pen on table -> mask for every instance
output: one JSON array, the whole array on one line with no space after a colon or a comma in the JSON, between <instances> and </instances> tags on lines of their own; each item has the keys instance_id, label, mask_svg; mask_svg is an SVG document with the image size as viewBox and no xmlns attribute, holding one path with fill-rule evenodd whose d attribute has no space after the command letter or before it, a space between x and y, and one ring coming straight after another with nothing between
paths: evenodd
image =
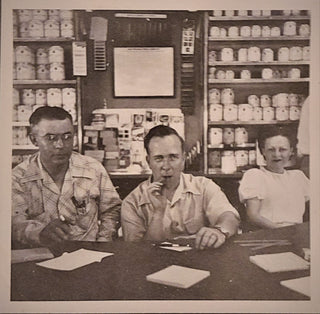
<instances>
[{"instance_id":1,"label":"pen on table","mask_svg":"<svg viewBox=\"0 0 320 314\"><path fill-rule=\"evenodd\" d=\"M189 244L183 245L178 244L174 243L166 243L162 244L153 244L153 246L162 247L183 247L187 246L187 247L191 246Z\"/></svg>"}]
</instances>

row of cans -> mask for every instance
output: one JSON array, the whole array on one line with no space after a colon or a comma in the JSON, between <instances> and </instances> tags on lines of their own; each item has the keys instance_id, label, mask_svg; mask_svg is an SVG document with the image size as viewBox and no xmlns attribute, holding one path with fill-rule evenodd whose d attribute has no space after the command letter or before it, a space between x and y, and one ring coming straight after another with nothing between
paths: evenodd
<instances>
[{"instance_id":1,"label":"row of cans","mask_svg":"<svg viewBox=\"0 0 320 314\"><path fill-rule=\"evenodd\" d=\"M238 150L234 151L228 150L222 150L224 151L216 150L210 151L208 157L208 161L209 171L212 169L220 169L222 173L230 174L236 172L237 170L247 166L255 166L257 162L256 154L256 150Z\"/></svg>"},{"instance_id":2,"label":"row of cans","mask_svg":"<svg viewBox=\"0 0 320 314\"><path fill-rule=\"evenodd\" d=\"M249 139L248 131L245 127L229 128L231 127L221 128L215 128L211 127L209 133L209 141L210 145L215 146L219 146L223 144L227 145L231 145L235 144L236 146L240 146L248 143Z\"/></svg>"},{"instance_id":3,"label":"row of cans","mask_svg":"<svg viewBox=\"0 0 320 314\"><path fill-rule=\"evenodd\" d=\"M217 79L222 80L226 79L228 80L239 79L243 79L247 80L253 78L254 75L256 79L257 78L268 79L279 79L283 78L296 79L300 79L302 75L300 68L291 68L287 70L281 70L269 68L263 68L260 73L252 73L252 71L248 69L244 69L239 71L227 70L220 70L222 69L217 70L215 67L211 67L209 73L209 77L208 75L209 80Z\"/></svg>"},{"instance_id":4,"label":"row of cans","mask_svg":"<svg viewBox=\"0 0 320 314\"><path fill-rule=\"evenodd\" d=\"M39 48L35 50L27 46L23 45L20 45L15 47L13 55L13 61L17 63L27 63L40 65L44 65L54 63L64 63L64 48L60 46L56 45L45 48Z\"/></svg>"},{"instance_id":5,"label":"row of cans","mask_svg":"<svg viewBox=\"0 0 320 314\"><path fill-rule=\"evenodd\" d=\"M65 72L65 68L64 63L54 63L47 65L42 64L35 66L29 63L15 63L13 67L13 80L49 80L56 81L65 80L66 77Z\"/></svg>"},{"instance_id":6,"label":"row of cans","mask_svg":"<svg viewBox=\"0 0 320 314\"><path fill-rule=\"evenodd\" d=\"M16 122L27 122L29 119L31 115L37 108L42 107L42 105L15 105L13 106L12 115L12 120ZM77 111L75 106L73 105L69 105L67 106L63 105L58 106L61 107L65 109L71 115L74 122L78 121L77 120Z\"/></svg>"},{"instance_id":7,"label":"row of cans","mask_svg":"<svg viewBox=\"0 0 320 314\"><path fill-rule=\"evenodd\" d=\"M76 92L75 88L69 87L64 88L59 88L37 89L20 89L13 88L13 104L16 105L22 104L25 105L39 105L62 106L62 105L69 106L76 106Z\"/></svg>"},{"instance_id":8,"label":"row of cans","mask_svg":"<svg viewBox=\"0 0 320 314\"><path fill-rule=\"evenodd\" d=\"M255 37L269 37L292 36L296 36L309 37L311 32L310 25L306 23L298 24L294 21L287 21L281 26L276 26L262 25L255 24L251 26L247 25L239 26L230 26L226 28L222 27L215 26L211 26L209 32L210 39L219 38L223 38L227 37L231 38L235 38L242 37L240 38Z\"/></svg>"},{"instance_id":9,"label":"row of cans","mask_svg":"<svg viewBox=\"0 0 320 314\"><path fill-rule=\"evenodd\" d=\"M43 22L39 20L32 20L29 22L24 22L18 25L13 25L13 36L17 38L57 38L59 37L70 38L74 37L74 24L72 20L63 20L59 21L53 20L47 20Z\"/></svg>"},{"instance_id":10,"label":"row of cans","mask_svg":"<svg viewBox=\"0 0 320 314\"><path fill-rule=\"evenodd\" d=\"M229 47L225 47L218 51L214 50L209 51L208 58L209 65L214 65L217 61L226 62L231 62L235 61L244 62L270 62L277 61L281 62L296 61L310 61L310 46L303 46L281 47L277 49L277 59L275 59L275 51L270 48L262 48L255 46L250 47L243 47L237 50Z\"/></svg>"},{"instance_id":11,"label":"row of cans","mask_svg":"<svg viewBox=\"0 0 320 314\"><path fill-rule=\"evenodd\" d=\"M25 22L29 22L32 20L38 20L43 22L49 19L50 20L54 20L58 21L65 20L72 20L73 18L73 10L48 9L20 9L16 10L13 10L13 24L15 25L19 25L17 24Z\"/></svg>"},{"instance_id":12,"label":"row of cans","mask_svg":"<svg viewBox=\"0 0 320 314\"><path fill-rule=\"evenodd\" d=\"M293 9L295 10L213 10L211 13L212 16L217 17L225 16L227 17L240 16L244 17L249 16L258 17L263 16L267 17L272 16L280 16L278 15L287 16L295 16L306 15L310 15L310 11L308 10L297 10Z\"/></svg>"},{"instance_id":13,"label":"row of cans","mask_svg":"<svg viewBox=\"0 0 320 314\"><path fill-rule=\"evenodd\" d=\"M281 92L273 95L263 94L261 96L252 94L247 97L247 103L255 107L259 106L264 107L272 106L275 107L300 106L302 106L306 98L305 94L288 93L284 92ZM209 104L221 104L226 105L235 103L235 93L234 89L230 88L219 89L215 88L209 89L208 98Z\"/></svg>"},{"instance_id":14,"label":"row of cans","mask_svg":"<svg viewBox=\"0 0 320 314\"><path fill-rule=\"evenodd\" d=\"M240 105L232 104L228 105L214 104L209 105L209 122L228 121L274 121L272 120L281 121L286 121L288 120L295 121L300 119L301 108L297 106L285 107L279 107L275 108L270 106L268 107L254 107L248 104L238 104Z\"/></svg>"}]
</instances>

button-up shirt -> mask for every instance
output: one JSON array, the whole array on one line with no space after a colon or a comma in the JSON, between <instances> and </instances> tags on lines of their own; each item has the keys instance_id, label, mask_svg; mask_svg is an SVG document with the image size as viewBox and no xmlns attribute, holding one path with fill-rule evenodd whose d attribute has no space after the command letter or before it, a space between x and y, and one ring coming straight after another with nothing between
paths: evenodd
<instances>
[{"instance_id":1,"label":"button-up shirt","mask_svg":"<svg viewBox=\"0 0 320 314\"><path fill-rule=\"evenodd\" d=\"M39 152L33 155L13 169L12 174L12 241L20 243L34 245L39 245L39 233L53 220L63 215L70 224L69 240L97 241L109 241L115 233L119 225L121 201L104 167L93 158L73 152L69 161L69 166L65 176L61 191L47 172L40 164Z\"/></svg>"},{"instance_id":2,"label":"button-up shirt","mask_svg":"<svg viewBox=\"0 0 320 314\"><path fill-rule=\"evenodd\" d=\"M177 236L196 234L203 226L214 226L222 213L229 211L233 212L239 219L239 214L229 202L227 198L218 185L211 180L204 177L197 177L187 174L181 173L180 182L171 201L168 200L163 219L163 230L167 239L171 239ZM125 241L137 241L143 239L152 220L155 209L151 204L147 190L151 183L150 179L143 182L124 199L121 210L121 222Z\"/></svg>"}]
</instances>

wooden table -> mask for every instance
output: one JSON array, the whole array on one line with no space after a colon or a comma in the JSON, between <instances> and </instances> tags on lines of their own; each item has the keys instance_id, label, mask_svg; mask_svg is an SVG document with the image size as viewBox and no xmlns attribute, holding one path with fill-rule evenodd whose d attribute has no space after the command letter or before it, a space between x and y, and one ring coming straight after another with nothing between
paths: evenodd
<instances>
[{"instance_id":1,"label":"wooden table","mask_svg":"<svg viewBox=\"0 0 320 314\"><path fill-rule=\"evenodd\" d=\"M304 223L299 225L270 230L262 230L235 236L231 238L219 249L212 248L200 251L194 249L184 252L171 251L153 246L149 242L129 243L118 240L112 243L97 243L79 242L65 243L63 247L64 252L84 248L114 253L114 255L103 260L68 272L56 271L37 266L35 262L12 264L11 273L11 301L28 300L34 301L39 300L150 300L294 300L310 300L306 296L290 290L280 285L281 280L296 278L310 275L309 270L274 273L268 273L249 261L249 255L268 253L274 253L290 251L302 256L302 248L309 247L309 223ZM173 264L211 271L211 276L187 289L177 288L146 281L147 275ZM243 247L233 241L242 239L288 239L293 245L285 246L277 246L263 249L255 253L248 247Z\"/></svg>"}]
</instances>

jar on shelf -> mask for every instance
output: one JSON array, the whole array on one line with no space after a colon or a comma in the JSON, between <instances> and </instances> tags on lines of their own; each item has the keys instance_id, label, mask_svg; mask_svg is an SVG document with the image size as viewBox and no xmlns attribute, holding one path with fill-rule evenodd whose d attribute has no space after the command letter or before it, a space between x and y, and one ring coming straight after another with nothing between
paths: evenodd
<instances>
[{"instance_id":1,"label":"jar on shelf","mask_svg":"<svg viewBox=\"0 0 320 314\"><path fill-rule=\"evenodd\" d=\"M62 63L53 63L51 64L50 65L50 76L49 74L50 79L54 81L63 80L65 79L65 73L64 64Z\"/></svg>"},{"instance_id":2,"label":"jar on shelf","mask_svg":"<svg viewBox=\"0 0 320 314\"><path fill-rule=\"evenodd\" d=\"M223 143L226 145L233 145L235 140L235 130L232 128L224 128L223 131Z\"/></svg>"},{"instance_id":3,"label":"jar on shelf","mask_svg":"<svg viewBox=\"0 0 320 314\"><path fill-rule=\"evenodd\" d=\"M61 107L62 105L62 92L60 88L49 88L47 91L47 104L50 106L56 106Z\"/></svg>"},{"instance_id":4,"label":"jar on shelf","mask_svg":"<svg viewBox=\"0 0 320 314\"><path fill-rule=\"evenodd\" d=\"M35 104L41 106L47 105L47 93L45 89L36 89L35 94Z\"/></svg>"},{"instance_id":5,"label":"jar on shelf","mask_svg":"<svg viewBox=\"0 0 320 314\"><path fill-rule=\"evenodd\" d=\"M210 128L209 135L209 139L210 145L215 146L220 146L223 142L223 136L222 129L220 128Z\"/></svg>"},{"instance_id":6,"label":"jar on shelf","mask_svg":"<svg viewBox=\"0 0 320 314\"><path fill-rule=\"evenodd\" d=\"M240 146L244 144L248 143L248 132L246 128L244 127L239 127L235 128L235 144L238 146Z\"/></svg>"},{"instance_id":7,"label":"jar on shelf","mask_svg":"<svg viewBox=\"0 0 320 314\"><path fill-rule=\"evenodd\" d=\"M36 98L35 91L32 89L23 89L22 92L22 104L25 105L29 105L31 106L35 104L36 102Z\"/></svg>"},{"instance_id":8,"label":"jar on shelf","mask_svg":"<svg viewBox=\"0 0 320 314\"><path fill-rule=\"evenodd\" d=\"M222 173L229 174L235 173L237 169L236 164L235 156L233 151L224 151L222 152L221 161L221 169Z\"/></svg>"},{"instance_id":9,"label":"jar on shelf","mask_svg":"<svg viewBox=\"0 0 320 314\"><path fill-rule=\"evenodd\" d=\"M54 19L51 19L44 22L44 37L48 38L53 37L53 38L60 37L60 25L58 21Z\"/></svg>"}]
</instances>

